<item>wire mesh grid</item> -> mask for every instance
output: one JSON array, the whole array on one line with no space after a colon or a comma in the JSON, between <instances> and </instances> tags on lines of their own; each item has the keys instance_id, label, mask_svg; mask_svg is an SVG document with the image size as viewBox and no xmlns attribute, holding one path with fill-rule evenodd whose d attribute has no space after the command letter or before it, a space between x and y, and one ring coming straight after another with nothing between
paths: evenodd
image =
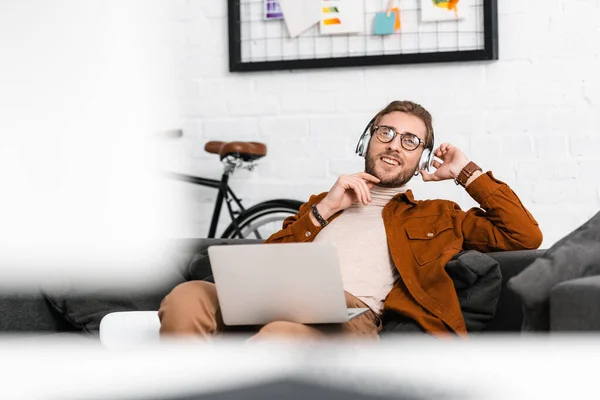
<instances>
[{"instance_id":1,"label":"wire mesh grid","mask_svg":"<svg viewBox=\"0 0 600 400\"><path fill-rule=\"evenodd\" d=\"M365 0L365 32L355 34L321 35L319 24L313 26L294 39L290 37L283 19L269 20L264 19L265 0L237 0L240 12L240 34L239 43L241 51L241 62L245 63L296 60L392 55L434 53L479 50L484 49L484 35L483 0L470 0L463 6L468 8L464 19L448 21L421 22L420 9L421 0L398 0L402 26L398 32L390 35L375 35L373 25L375 14L385 10L388 0Z\"/></svg>"}]
</instances>

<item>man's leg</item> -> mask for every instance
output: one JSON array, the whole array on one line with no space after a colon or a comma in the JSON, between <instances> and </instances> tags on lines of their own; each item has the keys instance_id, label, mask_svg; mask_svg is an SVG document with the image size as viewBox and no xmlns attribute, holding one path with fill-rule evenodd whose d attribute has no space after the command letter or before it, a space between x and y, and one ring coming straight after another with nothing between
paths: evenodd
<instances>
[{"instance_id":1,"label":"man's leg","mask_svg":"<svg viewBox=\"0 0 600 400\"><path fill-rule=\"evenodd\" d=\"M158 315L161 322L160 335L197 335L207 338L221 331L224 325L221 314L215 285L211 283L202 281L189 281L181 284L174 288L163 300L160 307Z\"/></svg>"},{"instance_id":2,"label":"man's leg","mask_svg":"<svg viewBox=\"0 0 600 400\"><path fill-rule=\"evenodd\" d=\"M322 331L313 325L306 325L299 323L284 321L275 321L265 325L254 335L247 341L252 342L264 339L278 338L295 339L315 339L322 338L324 335Z\"/></svg>"},{"instance_id":3,"label":"man's leg","mask_svg":"<svg viewBox=\"0 0 600 400\"><path fill-rule=\"evenodd\" d=\"M380 318L372 311L370 310L365 313L345 323L337 324L307 325L297 323L281 321L273 322L266 325L255 335L250 340L278 337L291 337L301 339L309 339L321 338L327 335L337 334L345 336L365 338L378 340L378 335L382 328L382 324ZM357 298L346 292L345 293L347 306L351 308L362 308L369 307Z\"/></svg>"},{"instance_id":4,"label":"man's leg","mask_svg":"<svg viewBox=\"0 0 600 400\"><path fill-rule=\"evenodd\" d=\"M340 329L340 333L343 335L361 338L379 340L379 333L382 329L382 320L371 310L368 311L357 317L345 323L341 324ZM367 308L368 306L359 299L347 292L345 292L347 306L350 308Z\"/></svg>"}]
</instances>

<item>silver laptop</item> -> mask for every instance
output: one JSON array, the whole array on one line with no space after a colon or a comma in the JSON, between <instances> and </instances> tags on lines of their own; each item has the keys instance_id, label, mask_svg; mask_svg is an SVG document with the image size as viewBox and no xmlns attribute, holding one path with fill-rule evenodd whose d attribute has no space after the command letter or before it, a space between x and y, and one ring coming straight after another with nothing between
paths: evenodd
<instances>
[{"instance_id":1,"label":"silver laptop","mask_svg":"<svg viewBox=\"0 0 600 400\"><path fill-rule=\"evenodd\" d=\"M366 312L369 308L347 308L345 298L336 247L330 243L292 243L288 244L259 244L211 246L208 250L224 323L228 325L261 325L276 321L288 321L306 324L333 323L343 323Z\"/></svg>"}]
</instances>

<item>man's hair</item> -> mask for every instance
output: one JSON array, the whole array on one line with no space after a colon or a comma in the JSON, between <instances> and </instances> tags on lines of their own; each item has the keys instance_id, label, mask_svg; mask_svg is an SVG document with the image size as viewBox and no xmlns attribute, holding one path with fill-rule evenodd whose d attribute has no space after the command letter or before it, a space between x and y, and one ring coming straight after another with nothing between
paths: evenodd
<instances>
[{"instance_id":1,"label":"man's hair","mask_svg":"<svg viewBox=\"0 0 600 400\"><path fill-rule=\"evenodd\" d=\"M397 100L392 102L378 113L375 117L373 125L377 125L383 116L396 111L412 115L422 120L426 127L425 148L433 149L434 133L431 114L423 107L419 104L409 101L399 101Z\"/></svg>"}]
</instances>

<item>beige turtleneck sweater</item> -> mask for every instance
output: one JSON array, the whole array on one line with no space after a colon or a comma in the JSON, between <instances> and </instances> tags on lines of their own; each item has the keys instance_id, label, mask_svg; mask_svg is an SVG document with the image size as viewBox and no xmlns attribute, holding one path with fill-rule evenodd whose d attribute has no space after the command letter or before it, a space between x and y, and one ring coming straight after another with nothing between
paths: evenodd
<instances>
[{"instance_id":1,"label":"beige turtleneck sweater","mask_svg":"<svg viewBox=\"0 0 600 400\"><path fill-rule=\"evenodd\" d=\"M334 243L338 251L344 290L358 298L366 304L379 316L383 310L383 303L399 276L390 256L382 214L383 207L397 194L408 190L405 186L397 188L387 188L375 185L371 190L372 202L366 205L356 202L330 223L315 237L314 242L330 242Z\"/></svg>"}]
</instances>

